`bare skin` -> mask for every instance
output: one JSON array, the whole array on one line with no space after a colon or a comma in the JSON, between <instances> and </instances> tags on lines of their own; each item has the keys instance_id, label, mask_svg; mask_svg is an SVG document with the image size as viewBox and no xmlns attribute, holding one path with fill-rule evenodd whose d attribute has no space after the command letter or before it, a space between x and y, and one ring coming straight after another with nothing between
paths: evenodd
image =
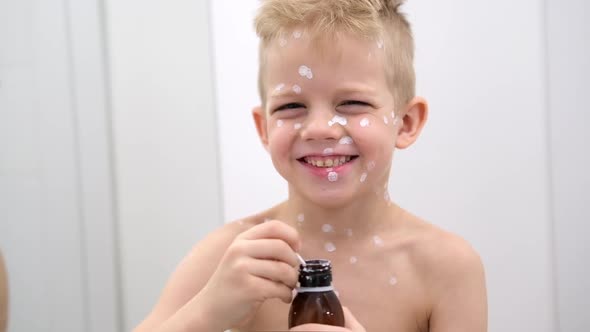
<instances>
[{"instance_id":1,"label":"bare skin","mask_svg":"<svg viewBox=\"0 0 590 332\"><path fill-rule=\"evenodd\" d=\"M422 221L392 204L390 214L396 218L395 228L365 235L354 234L352 238L333 239L335 244L342 243L335 252L329 253L323 248L324 241L311 240L313 235L306 237L299 253L306 258L326 257L333 262L335 285L344 306L348 307L365 331L396 331L486 331L486 300L483 270L479 257L464 240ZM285 206L280 205L262 214L226 225L195 247L175 272L155 309L135 331L150 331L167 319L170 327L163 327L162 331L176 331L172 318L184 306L203 288L217 267L222 255L237 236L262 224L264 219L275 219L283 213ZM285 299L272 298L263 302L245 324L241 326L240 331L286 331L289 305ZM375 234L383 240L383 247L376 246L373 240ZM296 329L302 331L307 329L317 331L318 327L309 326ZM299 228L296 221L291 223L294 231ZM358 259L353 265L349 258L353 255ZM293 270L298 265L293 257ZM283 296L291 297L290 289Z\"/></svg>"},{"instance_id":2,"label":"bare skin","mask_svg":"<svg viewBox=\"0 0 590 332\"><path fill-rule=\"evenodd\" d=\"M8 278L2 254L0 252L0 332L6 331L8 320Z\"/></svg>"}]
</instances>

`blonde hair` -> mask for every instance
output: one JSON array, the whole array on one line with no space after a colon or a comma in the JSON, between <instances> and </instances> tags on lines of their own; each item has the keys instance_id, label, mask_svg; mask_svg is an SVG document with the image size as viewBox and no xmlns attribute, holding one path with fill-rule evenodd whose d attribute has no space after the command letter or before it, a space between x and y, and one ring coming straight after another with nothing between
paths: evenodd
<instances>
[{"instance_id":1,"label":"blonde hair","mask_svg":"<svg viewBox=\"0 0 590 332\"><path fill-rule=\"evenodd\" d=\"M289 30L302 26L314 38L335 36L340 32L348 33L382 42L385 55L385 71L387 79L396 103L396 111L399 106L403 106L415 96L415 74L413 65L414 51L414 43L410 25L405 16L398 9L406 0L262 0L262 4L255 19L255 27L257 35L261 40L259 50L259 62L258 85L260 97L264 105L266 101L263 73L266 62L265 52L268 45L279 38Z\"/></svg>"}]
</instances>

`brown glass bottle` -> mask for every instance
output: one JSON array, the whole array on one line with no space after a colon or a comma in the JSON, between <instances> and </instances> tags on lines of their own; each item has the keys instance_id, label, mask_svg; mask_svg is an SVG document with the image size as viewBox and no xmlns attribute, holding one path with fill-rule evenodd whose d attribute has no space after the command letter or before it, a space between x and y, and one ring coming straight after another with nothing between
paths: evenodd
<instances>
[{"instance_id":1,"label":"brown glass bottle","mask_svg":"<svg viewBox=\"0 0 590 332\"><path fill-rule=\"evenodd\" d=\"M299 280L300 286L297 290L297 294L292 303L289 314L289 328L303 324L312 323L344 327L344 316L341 304L332 287L332 280L331 263L327 260L308 260L305 265L300 265L299 276Z\"/></svg>"}]
</instances>

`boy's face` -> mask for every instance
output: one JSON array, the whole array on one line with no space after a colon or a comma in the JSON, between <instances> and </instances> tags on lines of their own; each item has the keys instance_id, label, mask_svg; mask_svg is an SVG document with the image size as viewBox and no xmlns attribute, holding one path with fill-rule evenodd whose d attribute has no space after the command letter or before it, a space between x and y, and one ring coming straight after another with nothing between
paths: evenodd
<instances>
[{"instance_id":1,"label":"boy's face","mask_svg":"<svg viewBox=\"0 0 590 332\"><path fill-rule=\"evenodd\" d=\"M261 139L270 153L274 166L296 192L316 203L325 206L337 206L362 197L376 197L375 192L384 194L398 132L403 122L394 116L394 100L387 84L383 66L383 50L379 43L344 35L335 40L323 42L320 48L304 35L297 38L292 37L274 42L267 49L267 60L264 76L267 103L265 109L255 109L254 116Z\"/></svg>"}]
</instances>

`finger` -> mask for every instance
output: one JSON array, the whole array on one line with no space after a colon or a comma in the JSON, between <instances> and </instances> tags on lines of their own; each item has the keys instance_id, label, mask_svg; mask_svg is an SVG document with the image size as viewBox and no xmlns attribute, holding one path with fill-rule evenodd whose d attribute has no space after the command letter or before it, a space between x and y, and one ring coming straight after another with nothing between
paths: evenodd
<instances>
[{"instance_id":1,"label":"finger","mask_svg":"<svg viewBox=\"0 0 590 332\"><path fill-rule=\"evenodd\" d=\"M343 307L344 316L345 320L345 327L354 332L366 332L365 328L362 326L347 307Z\"/></svg>"},{"instance_id":2,"label":"finger","mask_svg":"<svg viewBox=\"0 0 590 332\"><path fill-rule=\"evenodd\" d=\"M240 234L236 239L245 239L249 240L262 239L279 239L285 241L294 251L298 252L300 249L300 238L297 230L283 222L276 220L271 220L271 221L259 224Z\"/></svg>"},{"instance_id":3,"label":"finger","mask_svg":"<svg viewBox=\"0 0 590 332\"><path fill-rule=\"evenodd\" d=\"M276 239L260 239L258 240L247 240L244 246L245 254L256 259L281 261L293 267L299 267L299 262L295 252L287 243L282 240Z\"/></svg>"},{"instance_id":4,"label":"finger","mask_svg":"<svg viewBox=\"0 0 590 332\"><path fill-rule=\"evenodd\" d=\"M291 266L283 262L276 261L262 260L253 260L249 265L249 270L250 274L273 281L282 283L291 289L295 287L297 283L298 277L297 271Z\"/></svg>"},{"instance_id":5,"label":"finger","mask_svg":"<svg viewBox=\"0 0 590 332\"><path fill-rule=\"evenodd\" d=\"M292 290L284 284L280 282L273 281L268 279L258 278L258 284L257 289L261 290L261 293L265 300L268 299L277 298L288 304L291 303L292 297Z\"/></svg>"}]
</instances>

